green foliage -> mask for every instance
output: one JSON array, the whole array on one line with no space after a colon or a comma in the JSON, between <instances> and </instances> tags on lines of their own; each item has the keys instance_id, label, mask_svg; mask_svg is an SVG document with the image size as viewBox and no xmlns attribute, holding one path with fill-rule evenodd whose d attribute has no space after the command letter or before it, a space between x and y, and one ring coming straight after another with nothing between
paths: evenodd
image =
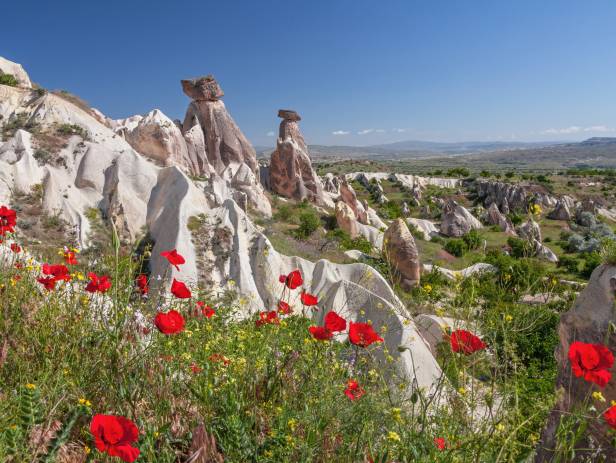
<instances>
[{"instance_id":1,"label":"green foliage","mask_svg":"<svg viewBox=\"0 0 616 463\"><path fill-rule=\"evenodd\" d=\"M470 171L466 168L461 167L458 167L450 169L447 172L447 176L454 177L467 177L470 175Z\"/></svg>"},{"instance_id":2,"label":"green foliage","mask_svg":"<svg viewBox=\"0 0 616 463\"><path fill-rule=\"evenodd\" d=\"M379 206L379 212L381 216L385 219L393 220L402 217L402 205L395 201L389 201Z\"/></svg>"},{"instance_id":3,"label":"green foliage","mask_svg":"<svg viewBox=\"0 0 616 463\"><path fill-rule=\"evenodd\" d=\"M468 250L468 246L463 239L450 239L445 243L444 248L448 252L454 256L458 257L462 257Z\"/></svg>"},{"instance_id":4,"label":"green foliage","mask_svg":"<svg viewBox=\"0 0 616 463\"><path fill-rule=\"evenodd\" d=\"M11 74L0 74L0 85L5 85L9 86L16 87L18 86L18 82L16 78Z\"/></svg>"},{"instance_id":5,"label":"green foliage","mask_svg":"<svg viewBox=\"0 0 616 463\"><path fill-rule=\"evenodd\" d=\"M317 213L312 209L307 209L299 214L299 227L296 231L296 236L302 239L306 239L319 228L320 224L320 219Z\"/></svg>"},{"instance_id":6,"label":"green foliage","mask_svg":"<svg viewBox=\"0 0 616 463\"><path fill-rule=\"evenodd\" d=\"M479 248L483 244L484 238L479 231L473 229L463 236L462 239L466 245L468 250L475 250Z\"/></svg>"},{"instance_id":7,"label":"green foliage","mask_svg":"<svg viewBox=\"0 0 616 463\"><path fill-rule=\"evenodd\" d=\"M572 274L578 274L579 263L578 259L568 256L562 256L559 260L557 266L563 268L568 272Z\"/></svg>"},{"instance_id":8,"label":"green foliage","mask_svg":"<svg viewBox=\"0 0 616 463\"><path fill-rule=\"evenodd\" d=\"M601 261L605 264L612 265L616 265L616 241L611 239L603 239L602 246L600 252L600 257Z\"/></svg>"},{"instance_id":9,"label":"green foliage","mask_svg":"<svg viewBox=\"0 0 616 463\"><path fill-rule=\"evenodd\" d=\"M342 230L337 228L332 230L327 233L327 237L334 240L338 242L339 246L344 250L351 250L353 249L358 250L366 254L370 254L372 251L372 245L367 239L362 236L352 239L349 234Z\"/></svg>"},{"instance_id":10,"label":"green foliage","mask_svg":"<svg viewBox=\"0 0 616 463\"><path fill-rule=\"evenodd\" d=\"M12 116L3 126L2 129L2 135L4 139L10 138L20 129L26 130L31 133L37 133L40 129L40 124L34 121L30 121L26 113L20 113Z\"/></svg>"},{"instance_id":11,"label":"green foliage","mask_svg":"<svg viewBox=\"0 0 616 463\"><path fill-rule=\"evenodd\" d=\"M509 237L507 240L507 244L511 249L511 255L516 258L520 258L529 257L534 254L534 250L529 243L525 240L513 237Z\"/></svg>"},{"instance_id":12,"label":"green foliage","mask_svg":"<svg viewBox=\"0 0 616 463\"><path fill-rule=\"evenodd\" d=\"M56 128L56 132L61 135L67 136L78 135L85 139L87 138L87 131L82 127L78 125L74 124L68 124L64 123L66 124L61 124Z\"/></svg>"}]
</instances>

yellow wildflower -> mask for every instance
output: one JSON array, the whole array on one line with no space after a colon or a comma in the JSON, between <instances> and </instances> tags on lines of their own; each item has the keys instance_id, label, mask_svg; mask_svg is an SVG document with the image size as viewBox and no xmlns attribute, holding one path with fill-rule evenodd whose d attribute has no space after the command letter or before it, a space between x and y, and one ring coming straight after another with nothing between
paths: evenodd
<instances>
[{"instance_id":1,"label":"yellow wildflower","mask_svg":"<svg viewBox=\"0 0 616 463\"><path fill-rule=\"evenodd\" d=\"M596 400L600 401L601 402L606 402L606 400L601 391L596 391L592 393L592 397Z\"/></svg>"},{"instance_id":2,"label":"yellow wildflower","mask_svg":"<svg viewBox=\"0 0 616 463\"><path fill-rule=\"evenodd\" d=\"M388 440L392 442L400 442L401 440L399 434L394 431L389 431L387 437Z\"/></svg>"}]
</instances>

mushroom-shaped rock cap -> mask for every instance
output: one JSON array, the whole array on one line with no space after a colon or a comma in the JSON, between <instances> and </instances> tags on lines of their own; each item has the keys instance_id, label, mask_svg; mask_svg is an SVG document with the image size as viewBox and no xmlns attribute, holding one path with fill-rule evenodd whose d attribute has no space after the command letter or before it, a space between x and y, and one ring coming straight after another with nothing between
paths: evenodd
<instances>
[{"instance_id":1,"label":"mushroom-shaped rock cap","mask_svg":"<svg viewBox=\"0 0 616 463\"><path fill-rule=\"evenodd\" d=\"M279 109L278 113L278 117L282 118L282 119L294 121L299 121L302 119L301 118L297 112L292 110L283 109Z\"/></svg>"},{"instance_id":2,"label":"mushroom-shaped rock cap","mask_svg":"<svg viewBox=\"0 0 616 463\"><path fill-rule=\"evenodd\" d=\"M188 80L182 80L181 82L184 93L192 99L199 101L217 101L225 94L214 77L210 75Z\"/></svg>"}]
</instances>

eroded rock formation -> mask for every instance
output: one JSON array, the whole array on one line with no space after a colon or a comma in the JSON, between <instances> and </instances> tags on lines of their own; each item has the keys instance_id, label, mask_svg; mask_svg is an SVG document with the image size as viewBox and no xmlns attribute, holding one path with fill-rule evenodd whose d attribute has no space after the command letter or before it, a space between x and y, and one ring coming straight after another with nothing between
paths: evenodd
<instances>
[{"instance_id":1,"label":"eroded rock formation","mask_svg":"<svg viewBox=\"0 0 616 463\"><path fill-rule=\"evenodd\" d=\"M510 235L515 235L515 231L513 225L509 219L502 213L500 211L496 203L492 203L487 210L485 215L487 223L491 225L497 225L504 232Z\"/></svg>"},{"instance_id":2,"label":"eroded rock formation","mask_svg":"<svg viewBox=\"0 0 616 463\"><path fill-rule=\"evenodd\" d=\"M388 261L394 271L394 275L399 281L402 288L408 291L420 283L421 266L418 252L416 244L412 234L403 219L398 218L394 220L384 234L383 249L384 256Z\"/></svg>"},{"instance_id":3,"label":"eroded rock formation","mask_svg":"<svg viewBox=\"0 0 616 463\"><path fill-rule=\"evenodd\" d=\"M298 200L306 199L317 204L324 204L323 187L319 178L313 169L306 144L299 128L298 122L302 119L296 111L280 109L277 115L282 118L279 129L279 135L276 149L271 156L269 175L270 189L282 196Z\"/></svg>"},{"instance_id":4,"label":"eroded rock formation","mask_svg":"<svg viewBox=\"0 0 616 463\"><path fill-rule=\"evenodd\" d=\"M32 88L32 84L28 75L22 66L22 65L8 60L0 56L0 75L8 74L13 76L16 80L19 87L24 88Z\"/></svg>"},{"instance_id":5,"label":"eroded rock formation","mask_svg":"<svg viewBox=\"0 0 616 463\"><path fill-rule=\"evenodd\" d=\"M475 229L480 229L482 226L478 219L473 216L467 209L460 205L452 199L447 201L443 207L440 229L441 233L450 237L460 237Z\"/></svg>"},{"instance_id":6,"label":"eroded rock formation","mask_svg":"<svg viewBox=\"0 0 616 463\"><path fill-rule=\"evenodd\" d=\"M595 269L586 287L580 294L570 310L561 316L558 332L560 340L555 353L558 364L558 372L556 381L557 401L549 417L538 446L535 463L544 463L555 461L554 450L557 444L557 430L561 419L566 418L576 408L588 403L590 394L598 389L582 377L575 377L571 370L571 363L568 358L569 347L573 341L596 344L604 344L612 352L616 352L616 336L611 328L616 322L616 317L614 309L616 289L616 266L602 265ZM566 461L575 462L598 461L616 461L616 448L612 443L613 436L602 418L589 418L587 428L581 438L575 445L575 457ZM604 389L600 389L608 404L616 398L616 382L613 377Z\"/></svg>"},{"instance_id":7,"label":"eroded rock formation","mask_svg":"<svg viewBox=\"0 0 616 463\"><path fill-rule=\"evenodd\" d=\"M479 179L475 181L476 194L479 200L482 201L485 207L489 207L492 203L496 203L499 208L505 213L505 200L507 209L512 208L526 211L528 206L531 201L541 205L543 207L552 207L556 205L556 200L542 185L523 185L483 179Z\"/></svg>"}]
</instances>

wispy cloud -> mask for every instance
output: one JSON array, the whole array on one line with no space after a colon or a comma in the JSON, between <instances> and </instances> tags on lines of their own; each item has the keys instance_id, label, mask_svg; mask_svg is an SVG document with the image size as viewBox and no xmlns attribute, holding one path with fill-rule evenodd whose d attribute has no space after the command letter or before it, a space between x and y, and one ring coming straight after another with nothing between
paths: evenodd
<instances>
[{"instance_id":1,"label":"wispy cloud","mask_svg":"<svg viewBox=\"0 0 616 463\"><path fill-rule=\"evenodd\" d=\"M337 130L332 132L332 135L348 135L350 133L349 131Z\"/></svg>"},{"instance_id":2,"label":"wispy cloud","mask_svg":"<svg viewBox=\"0 0 616 463\"><path fill-rule=\"evenodd\" d=\"M375 132L378 133L384 133L387 132L383 129L376 129Z\"/></svg>"},{"instance_id":3,"label":"wispy cloud","mask_svg":"<svg viewBox=\"0 0 616 463\"><path fill-rule=\"evenodd\" d=\"M272 131L268 131L266 135L269 137L272 137L276 134Z\"/></svg>"},{"instance_id":4,"label":"wispy cloud","mask_svg":"<svg viewBox=\"0 0 616 463\"><path fill-rule=\"evenodd\" d=\"M374 129L370 128L371 129L365 129L357 132L358 135L365 135L374 132Z\"/></svg>"},{"instance_id":5,"label":"wispy cloud","mask_svg":"<svg viewBox=\"0 0 616 463\"><path fill-rule=\"evenodd\" d=\"M403 133L407 131L407 129L403 128L396 128L392 129L392 132L399 133Z\"/></svg>"},{"instance_id":6,"label":"wispy cloud","mask_svg":"<svg viewBox=\"0 0 616 463\"><path fill-rule=\"evenodd\" d=\"M604 133L607 132L616 132L616 128L611 128L604 125L598 125L594 126L583 127L579 126L571 126L563 128L552 128L545 130L540 133L544 134L551 135L574 134L588 132Z\"/></svg>"}]
</instances>

